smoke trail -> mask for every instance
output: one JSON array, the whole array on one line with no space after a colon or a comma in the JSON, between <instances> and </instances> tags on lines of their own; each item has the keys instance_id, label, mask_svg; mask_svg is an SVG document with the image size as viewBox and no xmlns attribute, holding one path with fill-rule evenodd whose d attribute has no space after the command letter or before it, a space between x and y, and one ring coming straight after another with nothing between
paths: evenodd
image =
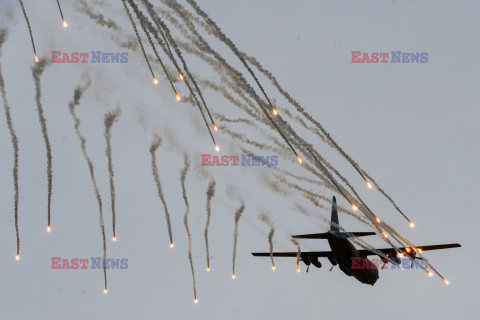
<instances>
[{"instance_id":1,"label":"smoke trail","mask_svg":"<svg viewBox=\"0 0 480 320\"><path fill-rule=\"evenodd\" d=\"M239 221L245 208L245 203L242 201L240 206L235 213L234 220L234 239L233 243L232 262L232 277L235 278L236 255L237 249L238 237Z\"/></svg>"},{"instance_id":2,"label":"smoke trail","mask_svg":"<svg viewBox=\"0 0 480 320\"><path fill-rule=\"evenodd\" d=\"M47 183L48 193L47 216L48 228L51 224L51 209L52 187L52 151L49 137L48 135L46 119L44 113L43 106L41 102L41 98L42 94L41 89L41 77L45 69L49 64L46 59L42 58L39 62L32 67L32 74L35 84L36 95L35 98L37 106L37 110L42 132L43 138L45 142L47 159Z\"/></svg>"},{"instance_id":3,"label":"smoke trail","mask_svg":"<svg viewBox=\"0 0 480 320\"><path fill-rule=\"evenodd\" d=\"M273 238L275 231L275 227L273 223L269 217L264 213L261 213L258 217L259 219L270 227L270 230L268 234L268 240L269 244L270 256L272 264L272 269L275 270L275 266L273 256L273 248L274 250L273 242Z\"/></svg>"},{"instance_id":4,"label":"smoke trail","mask_svg":"<svg viewBox=\"0 0 480 320\"><path fill-rule=\"evenodd\" d=\"M204 235L206 246L207 266L207 270L210 270L210 256L209 249L208 234L209 226L211 218L211 200L215 194L215 190L216 184L215 180L211 180L208 186L207 195L207 206L206 204L207 217Z\"/></svg>"},{"instance_id":5,"label":"smoke trail","mask_svg":"<svg viewBox=\"0 0 480 320\"><path fill-rule=\"evenodd\" d=\"M111 28L116 31L120 29L119 28L116 23L112 20L110 19L106 19L104 15L100 13L96 13L92 11L84 0L80 0L74 4L79 3L81 4L81 9L80 7L81 12L82 12L88 15L90 19L94 20L95 22L101 26L106 26L107 28Z\"/></svg>"},{"instance_id":6,"label":"smoke trail","mask_svg":"<svg viewBox=\"0 0 480 320\"><path fill-rule=\"evenodd\" d=\"M111 130L114 123L118 121L118 117L120 116L121 112L120 108L117 107L117 109L113 111L106 113L104 119L105 130L104 134L106 141L106 154L108 162L109 180L110 184L111 202L112 218L113 238L114 242L116 239L116 212L115 207L116 199L114 179L114 173L112 156L111 141Z\"/></svg>"},{"instance_id":7,"label":"smoke trail","mask_svg":"<svg viewBox=\"0 0 480 320\"><path fill-rule=\"evenodd\" d=\"M173 242L172 229L170 220L170 216L167 205L164 195L162 186L160 181L157 163L156 160L156 151L160 146L162 142L161 138L159 136L155 136L150 148L151 158L152 174L154 178L157 188L158 195L163 205L167 224L170 241L170 246L173 247Z\"/></svg>"},{"instance_id":8,"label":"smoke trail","mask_svg":"<svg viewBox=\"0 0 480 320\"><path fill-rule=\"evenodd\" d=\"M147 27L148 21L146 20L144 15L139 11L138 7L134 2L129 0L128 2L134 11L139 22L153 50L155 55L163 70L176 96L178 96L177 92L173 84L169 74L167 71L165 66L157 51L152 39L149 31Z\"/></svg>"},{"instance_id":9,"label":"smoke trail","mask_svg":"<svg viewBox=\"0 0 480 320\"><path fill-rule=\"evenodd\" d=\"M137 38L141 48L146 61L149 69L154 80L155 79L156 79L152 69L143 45L140 37L135 23L128 8L125 0L122 0L125 10L130 21L134 30L135 34Z\"/></svg>"},{"instance_id":10,"label":"smoke trail","mask_svg":"<svg viewBox=\"0 0 480 320\"><path fill-rule=\"evenodd\" d=\"M28 17L22 0L19 0L25 19L27 23L27 25L29 32L33 49L35 57L35 62L38 62L38 58L37 58L35 45L33 36L32 31Z\"/></svg>"},{"instance_id":11,"label":"smoke trail","mask_svg":"<svg viewBox=\"0 0 480 320\"><path fill-rule=\"evenodd\" d=\"M193 76L190 72L185 60L179 48L175 41L171 35L170 31L157 14L154 12L152 4L146 0L143 0L144 4L148 11L148 12L159 30L163 30L162 34L166 36L166 41L168 38L168 41L174 49L176 54L180 60L189 80L192 82L204 105L206 110L215 129L215 124L213 119L207 106L204 100L200 90ZM206 126L211 138L217 148L216 143L209 126L202 108L194 92L189 85L188 81L185 81L186 84L191 94L194 98L199 109L201 113ZM181 72L172 54L171 58L172 62L176 65L178 71Z\"/></svg>"},{"instance_id":12,"label":"smoke trail","mask_svg":"<svg viewBox=\"0 0 480 320\"><path fill-rule=\"evenodd\" d=\"M190 263L192 275L193 287L195 303L197 301L196 282L195 278L195 274L192 256L192 241L188 223L189 208L190 209L187 195L185 186L185 182L186 176L190 166L189 156L185 152L184 157L185 166L183 170L182 168L180 182L181 180L182 193L186 208L184 219L184 223L188 238L189 243L188 248L188 258Z\"/></svg>"},{"instance_id":13,"label":"smoke trail","mask_svg":"<svg viewBox=\"0 0 480 320\"><path fill-rule=\"evenodd\" d=\"M298 251L297 253L296 260L297 268L297 272L300 272L300 266L301 248L299 243L296 239L290 238L291 242L296 246Z\"/></svg>"},{"instance_id":14,"label":"smoke trail","mask_svg":"<svg viewBox=\"0 0 480 320\"><path fill-rule=\"evenodd\" d=\"M247 70L251 75L257 84L267 101L271 108L273 109L273 106L270 100L263 87L260 83L258 79L255 74L246 61L242 56L232 41L225 35L211 18L199 7L195 1L191 0L186 0L194 10L199 15L210 25L215 28L218 34L220 40L226 44L238 58L242 63ZM263 106L263 104L260 104L260 109L262 110L266 117L276 129L290 148L296 157L298 158L298 155L294 148L290 142L285 136L280 128L272 118L267 110Z\"/></svg>"},{"instance_id":15,"label":"smoke trail","mask_svg":"<svg viewBox=\"0 0 480 320\"><path fill-rule=\"evenodd\" d=\"M57 3L60 14L63 22L65 23L65 21L61 7L59 0L57 0Z\"/></svg>"},{"instance_id":16,"label":"smoke trail","mask_svg":"<svg viewBox=\"0 0 480 320\"><path fill-rule=\"evenodd\" d=\"M14 182L14 223L16 232L17 250L17 256L19 256L20 250L20 241L18 221L19 188L18 177L18 170L19 152L18 141L14 127L9 103L8 103L1 63L0 64L0 90L5 113L6 117L7 125L10 132L13 151L14 153L13 178ZM7 37L7 30L2 28L0 31L0 57L1 55L1 49Z\"/></svg>"},{"instance_id":17,"label":"smoke trail","mask_svg":"<svg viewBox=\"0 0 480 320\"><path fill-rule=\"evenodd\" d=\"M165 40L165 42L170 43L174 49L177 55L182 62L184 69L195 88L196 92L197 92L210 119L213 125L215 126L215 123L212 117L208 107L206 103L202 93L195 80L193 76L190 72L180 51L175 41L171 36L168 28L160 19L156 13L154 13L152 4L147 0L143 0L143 2L150 14L153 19L157 18L159 23L159 30L161 30Z\"/></svg>"},{"instance_id":18,"label":"smoke trail","mask_svg":"<svg viewBox=\"0 0 480 320\"><path fill-rule=\"evenodd\" d=\"M84 157L88 165L93 186L99 209L99 223L101 231L103 244L103 259L105 260L107 256L105 229L103 215L103 208L101 196L99 191L94 173L94 168L93 163L88 154L86 148L86 139L81 133L79 128L81 123L75 112L75 108L80 104L80 100L83 95L84 91L89 87L90 83L89 82L84 86L78 86L74 91L73 99L69 103L68 107L73 120L74 120L74 126L76 134L80 142L81 149ZM106 269L104 266L104 286L105 294L107 291L107 278Z\"/></svg>"}]
</instances>

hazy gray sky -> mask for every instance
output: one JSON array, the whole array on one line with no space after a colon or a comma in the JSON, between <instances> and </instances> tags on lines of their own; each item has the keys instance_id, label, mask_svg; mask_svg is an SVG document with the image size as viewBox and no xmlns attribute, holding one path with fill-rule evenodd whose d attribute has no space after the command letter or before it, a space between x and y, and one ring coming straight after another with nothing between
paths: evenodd
<instances>
[{"instance_id":1,"label":"hazy gray sky","mask_svg":"<svg viewBox=\"0 0 480 320\"><path fill-rule=\"evenodd\" d=\"M269 259L252 258L250 251L268 251L268 227L256 218L261 211L269 215L276 227L275 249L296 251L288 238L289 234L323 232L325 225L319 217L330 217L329 210L318 210L296 192L282 187L285 193L274 193L265 181L274 172L266 168L213 167L201 170L201 153L215 153L197 110L184 103L177 103L158 65L154 65L160 84L154 87L146 64L140 53L120 48L112 39L113 31L97 26L69 1L61 1L69 29L62 29L56 1L25 1L39 56L50 58L52 49L67 52L129 52L127 64L54 64L46 69L42 78L42 99L53 151L52 233L46 234L46 197L45 148L37 117L31 68L33 54L26 25L17 0L0 0L0 27L8 28L9 35L1 51L0 60L20 146L20 203L21 261L15 262L15 233L13 215L12 149L4 112L0 111L0 229L0 318L5 319L149 319L155 317L170 319L279 319L333 317L338 319L463 318L470 319L478 309L479 217L478 213L480 142L478 35L480 7L477 2L413 1L326 2L322 1L197 1L240 49L257 58L362 167L372 175L418 225L413 230L378 192L366 188L362 180L348 164L312 134L302 134L350 180L377 214L417 245L459 242L463 248L425 253L430 262L452 282L448 287L438 277L430 278L420 271L383 270L374 287L359 283L336 268L329 272L330 264L325 258L323 268L297 274L294 259L276 259L277 271L271 272ZM97 203L67 106L84 73L93 81L77 111L103 199L109 258L128 258L128 269L108 271L109 293L104 295L102 270L51 270L51 257L91 259L102 255ZM110 202L103 116L118 105L124 112L111 131L117 191L117 243L112 243ZM179 180L184 151L189 153L192 164L186 186L191 208L190 219L199 304L194 304L183 217L185 210ZM428 64L351 64L351 52L397 52L428 52ZM175 249L170 249L164 214L151 174L149 147L155 132L165 139L157 154L160 177L172 218ZM213 200L210 230L211 272L207 274L204 237L206 191L210 176L217 180L217 191ZM124 33L133 34L120 1L92 1L92 8L117 21ZM233 118L244 115L217 94L205 89L205 96L212 111ZM243 199L247 206L240 221L236 280L231 279L234 214ZM220 80L204 62L190 55L185 56L198 79ZM215 135L224 155L240 155L244 146L223 133ZM212 45L255 85L224 45L210 37ZM342 214L339 223L349 231L368 231L367 227ZM304 250L328 250L327 241L302 241ZM293 159L279 158L279 168L302 173ZM291 110L265 78L260 77L270 95ZM308 218L293 210L297 201L312 213ZM327 197L338 195L325 188L311 189ZM244 131L249 138L267 142L267 137ZM364 239L377 246L387 246L379 237ZM178 83L179 93L187 97L187 88ZM165 8L161 0L153 3Z\"/></svg>"}]
</instances>

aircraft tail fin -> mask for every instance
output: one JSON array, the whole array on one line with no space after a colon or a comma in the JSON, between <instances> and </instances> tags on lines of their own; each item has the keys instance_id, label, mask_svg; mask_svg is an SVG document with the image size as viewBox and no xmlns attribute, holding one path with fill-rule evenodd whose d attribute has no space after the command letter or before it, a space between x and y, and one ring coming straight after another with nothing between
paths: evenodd
<instances>
[{"instance_id":1,"label":"aircraft tail fin","mask_svg":"<svg viewBox=\"0 0 480 320\"><path fill-rule=\"evenodd\" d=\"M338 225L339 227L339 221L338 216L337 205L335 196L333 196L332 203L331 222L330 232L331 231L333 231L338 232L339 230Z\"/></svg>"}]
</instances>

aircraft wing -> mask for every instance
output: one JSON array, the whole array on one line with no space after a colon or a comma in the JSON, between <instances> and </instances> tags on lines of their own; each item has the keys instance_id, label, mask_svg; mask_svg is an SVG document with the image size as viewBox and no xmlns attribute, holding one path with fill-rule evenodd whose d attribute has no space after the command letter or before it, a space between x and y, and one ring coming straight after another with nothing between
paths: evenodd
<instances>
[{"instance_id":1,"label":"aircraft wing","mask_svg":"<svg viewBox=\"0 0 480 320\"><path fill-rule=\"evenodd\" d=\"M416 246L416 248L421 250L422 251L426 251L444 249L452 248L461 247L461 245L457 243L456 243L451 244L430 245L424 246ZM360 253L365 256L372 255L378 255L378 253L372 252L373 251L378 251L386 255L391 254L396 254L396 250L392 248L386 248L382 249L375 249L371 251L367 250L359 250ZM408 247L399 247L401 250L408 253L409 252L407 251L412 249Z\"/></svg>"},{"instance_id":2,"label":"aircraft wing","mask_svg":"<svg viewBox=\"0 0 480 320\"><path fill-rule=\"evenodd\" d=\"M301 256L308 255L314 257L323 257L327 258L329 257L333 257L333 255L331 251L312 251L310 252L301 252ZM298 252L273 252L273 256L276 257L297 257ZM253 256L264 257L270 257L270 252L253 252L252 254Z\"/></svg>"}]
</instances>

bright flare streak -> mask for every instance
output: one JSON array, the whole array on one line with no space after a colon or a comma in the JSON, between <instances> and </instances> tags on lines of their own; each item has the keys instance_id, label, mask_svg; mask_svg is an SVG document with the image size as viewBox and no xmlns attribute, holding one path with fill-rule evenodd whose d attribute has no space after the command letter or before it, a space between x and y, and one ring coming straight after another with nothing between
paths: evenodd
<instances>
[{"instance_id":1,"label":"bright flare streak","mask_svg":"<svg viewBox=\"0 0 480 320\"><path fill-rule=\"evenodd\" d=\"M444 278L444 282L448 285L450 284L449 280L445 279Z\"/></svg>"},{"instance_id":2,"label":"bright flare streak","mask_svg":"<svg viewBox=\"0 0 480 320\"><path fill-rule=\"evenodd\" d=\"M418 247L417 252L421 253L422 251L423 250L419 248Z\"/></svg>"},{"instance_id":3,"label":"bright flare streak","mask_svg":"<svg viewBox=\"0 0 480 320\"><path fill-rule=\"evenodd\" d=\"M103 294L105 294L109 293L108 292L107 288L106 290L105 288L103 292L105 293Z\"/></svg>"},{"instance_id":4,"label":"bright flare streak","mask_svg":"<svg viewBox=\"0 0 480 320\"><path fill-rule=\"evenodd\" d=\"M409 224L411 228L414 228L415 226L414 222L410 222Z\"/></svg>"},{"instance_id":5,"label":"bright flare streak","mask_svg":"<svg viewBox=\"0 0 480 320\"><path fill-rule=\"evenodd\" d=\"M207 272L211 271L210 270L209 266L207 269Z\"/></svg>"},{"instance_id":6,"label":"bright flare streak","mask_svg":"<svg viewBox=\"0 0 480 320\"><path fill-rule=\"evenodd\" d=\"M35 62L38 63L39 61L39 60L36 54L35 55Z\"/></svg>"},{"instance_id":7,"label":"bright flare streak","mask_svg":"<svg viewBox=\"0 0 480 320\"><path fill-rule=\"evenodd\" d=\"M49 232L51 231L51 227L49 226L47 226L46 231Z\"/></svg>"},{"instance_id":8,"label":"bright flare streak","mask_svg":"<svg viewBox=\"0 0 480 320\"><path fill-rule=\"evenodd\" d=\"M116 242L117 240L118 239L114 236L112 239L112 241Z\"/></svg>"},{"instance_id":9,"label":"bright flare streak","mask_svg":"<svg viewBox=\"0 0 480 320\"><path fill-rule=\"evenodd\" d=\"M158 79L157 81L156 77L153 77L153 81L154 85L157 85L158 83Z\"/></svg>"},{"instance_id":10,"label":"bright flare streak","mask_svg":"<svg viewBox=\"0 0 480 320\"><path fill-rule=\"evenodd\" d=\"M184 80L184 77L182 73L179 73L179 76L180 80Z\"/></svg>"},{"instance_id":11,"label":"bright flare streak","mask_svg":"<svg viewBox=\"0 0 480 320\"><path fill-rule=\"evenodd\" d=\"M382 232L382 235L385 237L383 238L388 238L388 235L384 232Z\"/></svg>"},{"instance_id":12,"label":"bright flare streak","mask_svg":"<svg viewBox=\"0 0 480 320\"><path fill-rule=\"evenodd\" d=\"M18 253L15 258L15 260L19 261L20 259L20 257Z\"/></svg>"},{"instance_id":13,"label":"bright flare streak","mask_svg":"<svg viewBox=\"0 0 480 320\"><path fill-rule=\"evenodd\" d=\"M408 253L412 250L411 249L407 247L406 250L407 254Z\"/></svg>"},{"instance_id":14,"label":"bright flare streak","mask_svg":"<svg viewBox=\"0 0 480 320\"><path fill-rule=\"evenodd\" d=\"M179 101L181 100L181 98L177 93L176 95L176 100Z\"/></svg>"},{"instance_id":15,"label":"bright flare streak","mask_svg":"<svg viewBox=\"0 0 480 320\"><path fill-rule=\"evenodd\" d=\"M170 248L174 248L174 244L172 242L170 245Z\"/></svg>"},{"instance_id":16,"label":"bright flare streak","mask_svg":"<svg viewBox=\"0 0 480 320\"><path fill-rule=\"evenodd\" d=\"M276 269L275 266L272 266L272 270L274 271Z\"/></svg>"},{"instance_id":17,"label":"bright flare streak","mask_svg":"<svg viewBox=\"0 0 480 320\"><path fill-rule=\"evenodd\" d=\"M220 151L220 147L216 144L215 145L215 149L218 153Z\"/></svg>"},{"instance_id":18,"label":"bright flare streak","mask_svg":"<svg viewBox=\"0 0 480 320\"><path fill-rule=\"evenodd\" d=\"M236 277L236 275L234 274L232 274L232 279L235 279Z\"/></svg>"},{"instance_id":19,"label":"bright flare streak","mask_svg":"<svg viewBox=\"0 0 480 320\"><path fill-rule=\"evenodd\" d=\"M213 126L215 131L218 131L218 127L214 124Z\"/></svg>"},{"instance_id":20,"label":"bright flare streak","mask_svg":"<svg viewBox=\"0 0 480 320\"><path fill-rule=\"evenodd\" d=\"M352 204L352 209L355 211L359 210L358 209L358 207L354 204Z\"/></svg>"},{"instance_id":21,"label":"bright flare streak","mask_svg":"<svg viewBox=\"0 0 480 320\"><path fill-rule=\"evenodd\" d=\"M297 269L297 273L300 273L301 271L299 267Z\"/></svg>"},{"instance_id":22,"label":"bright flare streak","mask_svg":"<svg viewBox=\"0 0 480 320\"><path fill-rule=\"evenodd\" d=\"M429 277L433 277L434 273L433 275L433 272L429 271L428 274Z\"/></svg>"},{"instance_id":23,"label":"bright flare streak","mask_svg":"<svg viewBox=\"0 0 480 320\"><path fill-rule=\"evenodd\" d=\"M377 217L376 216L376 221L379 223L381 223L381 220Z\"/></svg>"},{"instance_id":24,"label":"bright flare streak","mask_svg":"<svg viewBox=\"0 0 480 320\"><path fill-rule=\"evenodd\" d=\"M300 156L297 155L297 160L300 165L301 163L302 165L303 161L300 157Z\"/></svg>"},{"instance_id":25,"label":"bright flare streak","mask_svg":"<svg viewBox=\"0 0 480 320\"><path fill-rule=\"evenodd\" d=\"M198 304L198 299L195 298L194 301L195 304Z\"/></svg>"},{"instance_id":26,"label":"bright flare streak","mask_svg":"<svg viewBox=\"0 0 480 320\"><path fill-rule=\"evenodd\" d=\"M63 22L63 27L66 28L68 27L68 25L66 21L64 19Z\"/></svg>"},{"instance_id":27,"label":"bright flare streak","mask_svg":"<svg viewBox=\"0 0 480 320\"><path fill-rule=\"evenodd\" d=\"M373 185L368 181L366 181L367 187L370 189L374 188L373 187Z\"/></svg>"},{"instance_id":28,"label":"bright flare streak","mask_svg":"<svg viewBox=\"0 0 480 320\"><path fill-rule=\"evenodd\" d=\"M272 112L274 116L277 116L278 114L277 110L274 108L272 108Z\"/></svg>"}]
</instances>

